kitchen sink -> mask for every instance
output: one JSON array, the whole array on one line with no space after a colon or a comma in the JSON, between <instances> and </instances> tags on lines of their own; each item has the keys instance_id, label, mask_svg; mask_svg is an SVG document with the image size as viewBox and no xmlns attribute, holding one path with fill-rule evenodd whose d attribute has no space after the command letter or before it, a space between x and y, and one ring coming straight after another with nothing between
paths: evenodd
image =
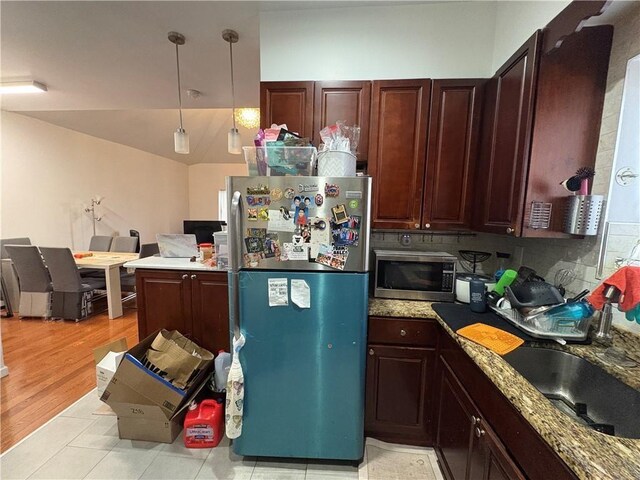
<instances>
[{"instance_id":1,"label":"kitchen sink","mask_svg":"<svg viewBox=\"0 0 640 480\"><path fill-rule=\"evenodd\" d=\"M620 437L640 439L640 392L623 383L599 367L575 355L561 351L545 348L521 347L502 357L521 374L560 410L575 420L603 433Z\"/></svg>"}]
</instances>

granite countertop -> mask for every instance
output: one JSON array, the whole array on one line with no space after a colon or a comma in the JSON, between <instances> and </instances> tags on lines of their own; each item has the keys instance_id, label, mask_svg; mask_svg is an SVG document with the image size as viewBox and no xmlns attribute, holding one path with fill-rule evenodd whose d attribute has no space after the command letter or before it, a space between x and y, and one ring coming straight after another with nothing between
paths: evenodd
<instances>
[{"instance_id":1,"label":"granite countertop","mask_svg":"<svg viewBox=\"0 0 640 480\"><path fill-rule=\"evenodd\" d=\"M166 258L158 256L151 256L125 263L124 267L132 269L148 269L171 270L205 271L217 271L226 272L227 270L207 266L199 262L200 261L191 262L189 258Z\"/></svg>"},{"instance_id":2,"label":"granite countertop","mask_svg":"<svg viewBox=\"0 0 640 480\"><path fill-rule=\"evenodd\" d=\"M369 315L411 318L435 318L532 426L565 462L580 479L617 480L640 480L640 440L615 437L597 432L576 422L558 410L534 387L497 354L482 346L455 334L433 310L429 302L379 299L371 298L369 305ZM545 343L545 347L557 348L582 357L599 366L633 388L640 390L640 368L623 368L607 365L595 355L605 349L595 345L565 345ZM614 328L614 345L623 349L630 358L640 361L640 336Z\"/></svg>"}]
</instances>

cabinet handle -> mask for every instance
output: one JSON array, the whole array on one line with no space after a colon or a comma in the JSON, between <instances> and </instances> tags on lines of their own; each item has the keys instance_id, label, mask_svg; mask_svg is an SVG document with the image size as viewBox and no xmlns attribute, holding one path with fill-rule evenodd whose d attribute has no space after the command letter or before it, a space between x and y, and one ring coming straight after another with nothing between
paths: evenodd
<instances>
[{"instance_id":1,"label":"cabinet handle","mask_svg":"<svg viewBox=\"0 0 640 480\"><path fill-rule=\"evenodd\" d=\"M183 281L184 280L188 278L188 274L183 274L182 277Z\"/></svg>"},{"instance_id":2,"label":"cabinet handle","mask_svg":"<svg viewBox=\"0 0 640 480\"><path fill-rule=\"evenodd\" d=\"M197 278L198 277L194 274L192 275L191 276L190 278L192 279L192 280Z\"/></svg>"},{"instance_id":3,"label":"cabinet handle","mask_svg":"<svg viewBox=\"0 0 640 480\"><path fill-rule=\"evenodd\" d=\"M400 335L404 337L405 335L406 337L407 332L403 329L400 330Z\"/></svg>"},{"instance_id":4,"label":"cabinet handle","mask_svg":"<svg viewBox=\"0 0 640 480\"><path fill-rule=\"evenodd\" d=\"M416 223L415 222L414 226L417 230L418 229L420 228L420 224Z\"/></svg>"},{"instance_id":5,"label":"cabinet handle","mask_svg":"<svg viewBox=\"0 0 640 480\"><path fill-rule=\"evenodd\" d=\"M426 229L429 229L431 227L430 223L426 223L425 226Z\"/></svg>"},{"instance_id":6,"label":"cabinet handle","mask_svg":"<svg viewBox=\"0 0 640 480\"><path fill-rule=\"evenodd\" d=\"M481 420L480 418L472 415L471 418L473 426L474 425L476 425L480 424Z\"/></svg>"},{"instance_id":7,"label":"cabinet handle","mask_svg":"<svg viewBox=\"0 0 640 480\"><path fill-rule=\"evenodd\" d=\"M483 436L486 433L485 430L481 429L480 427L476 427L475 430L475 434L477 438L479 438Z\"/></svg>"},{"instance_id":8,"label":"cabinet handle","mask_svg":"<svg viewBox=\"0 0 640 480\"><path fill-rule=\"evenodd\" d=\"M373 356L375 353L373 349L369 349L368 354L371 356Z\"/></svg>"},{"instance_id":9,"label":"cabinet handle","mask_svg":"<svg viewBox=\"0 0 640 480\"><path fill-rule=\"evenodd\" d=\"M509 227L508 226L506 230L507 234L512 234L515 230L513 228Z\"/></svg>"}]
</instances>

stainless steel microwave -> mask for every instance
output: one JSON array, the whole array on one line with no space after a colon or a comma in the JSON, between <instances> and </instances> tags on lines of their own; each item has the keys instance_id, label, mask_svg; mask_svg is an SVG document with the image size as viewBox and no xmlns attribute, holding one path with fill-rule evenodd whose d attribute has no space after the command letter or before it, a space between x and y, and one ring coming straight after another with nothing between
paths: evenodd
<instances>
[{"instance_id":1,"label":"stainless steel microwave","mask_svg":"<svg viewBox=\"0 0 640 480\"><path fill-rule=\"evenodd\" d=\"M441 252L400 251L384 250L374 250L374 297L397 299L439 301L455 301L455 276L457 257L447 253Z\"/></svg>"}]
</instances>

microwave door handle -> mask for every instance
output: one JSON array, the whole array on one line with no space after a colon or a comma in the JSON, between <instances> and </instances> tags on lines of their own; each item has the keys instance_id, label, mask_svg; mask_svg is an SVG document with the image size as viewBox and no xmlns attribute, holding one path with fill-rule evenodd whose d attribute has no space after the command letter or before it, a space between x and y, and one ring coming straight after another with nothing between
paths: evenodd
<instances>
[{"instance_id":1,"label":"microwave door handle","mask_svg":"<svg viewBox=\"0 0 640 480\"><path fill-rule=\"evenodd\" d=\"M242 256L242 218L241 214L242 208L242 197L240 191L235 191L232 197L230 212L230 222L231 230L230 232L232 249L230 257L230 261L231 273L230 277L233 296L231 304L232 311L230 313L234 322L233 333L236 340L240 337L240 326L239 309L240 311L239 275Z\"/></svg>"}]
</instances>

